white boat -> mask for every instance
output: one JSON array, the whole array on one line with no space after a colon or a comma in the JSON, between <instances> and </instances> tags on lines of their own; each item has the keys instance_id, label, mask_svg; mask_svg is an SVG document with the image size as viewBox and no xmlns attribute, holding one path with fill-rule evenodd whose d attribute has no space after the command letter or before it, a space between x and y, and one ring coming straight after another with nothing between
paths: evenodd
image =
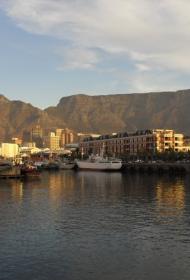
<instances>
[{"instance_id":1,"label":"white boat","mask_svg":"<svg viewBox=\"0 0 190 280\"><path fill-rule=\"evenodd\" d=\"M101 156L92 156L87 160L77 160L76 163L79 169L94 170L107 171L116 170L120 170L122 166L122 162L120 159L110 158L105 158Z\"/></svg>"}]
</instances>

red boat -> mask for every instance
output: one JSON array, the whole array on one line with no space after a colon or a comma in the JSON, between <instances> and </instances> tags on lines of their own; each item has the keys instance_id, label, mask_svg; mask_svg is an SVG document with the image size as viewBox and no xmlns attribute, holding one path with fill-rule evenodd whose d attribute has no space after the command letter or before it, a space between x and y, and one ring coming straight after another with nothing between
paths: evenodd
<instances>
[{"instance_id":1,"label":"red boat","mask_svg":"<svg viewBox=\"0 0 190 280\"><path fill-rule=\"evenodd\" d=\"M25 165L21 167L20 171L21 175L25 176L26 177L39 177L40 173L37 168L38 167L36 167L32 165Z\"/></svg>"}]
</instances>

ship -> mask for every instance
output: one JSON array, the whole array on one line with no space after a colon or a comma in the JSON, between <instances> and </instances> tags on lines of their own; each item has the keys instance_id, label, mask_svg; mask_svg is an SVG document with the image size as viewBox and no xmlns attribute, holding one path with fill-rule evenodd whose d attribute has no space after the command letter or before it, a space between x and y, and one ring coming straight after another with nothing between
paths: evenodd
<instances>
[{"instance_id":1,"label":"ship","mask_svg":"<svg viewBox=\"0 0 190 280\"><path fill-rule=\"evenodd\" d=\"M120 159L104 157L104 147L103 145L100 155L92 155L86 160L77 160L76 163L78 168L81 169L92 170L109 171L120 170L122 167L122 162Z\"/></svg>"},{"instance_id":2,"label":"ship","mask_svg":"<svg viewBox=\"0 0 190 280\"><path fill-rule=\"evenodd\" d=\"M92 157L91 157L87 160L77 160L76 163L79 169L93 170L108 171L120 170L122 166L122 161L118 159L113 159L103 158L99 156L94 156Z\"/></svg>"}]
</instances>

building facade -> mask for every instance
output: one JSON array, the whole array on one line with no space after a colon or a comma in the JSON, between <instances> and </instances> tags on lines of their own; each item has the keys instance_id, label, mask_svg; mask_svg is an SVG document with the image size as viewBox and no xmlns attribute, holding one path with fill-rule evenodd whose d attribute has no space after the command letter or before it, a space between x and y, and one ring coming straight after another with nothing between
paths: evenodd
<instances>
[{"instance_id":1,"label":"building facade","mask_svg":"<svg viewBox=\"0 0 190 280\"><path fill-rule=\"evenodd\" d=\"M60 147L65 147L65 145L70 144L72 144L74 141L74 132L71 130L67 128L63 129L61 129L57 128L55 134L56 132L56 136L59 136L60 142Z\"/></svg>"},{"instance_id":2,"label":"building facade","mask_svg":"<svg viewBox=\"0 0 190 280\"><path fill-rule=\"evenodd\" d=\"M55 134L54 132L50 132L47 137L46 135L44 138L44 143L45 147L50 149L51 150L56 150L60 149L60 137Z\"/></svg>"},{"instance_id":3,"label":"building facade","mask_svg":"<svg viewBox=\"0 0 190 280\"><path fill-rule=\"evenodd\" d=\"M40 125L36 125L36 126L32 128L31 133L30 141L33 142L35 142L37 147L43 147L43 131Z\"/></svg>"},{"instance_id":4,"label":"building facade","mask_svg":"<svg viewBox=\"0 0 190 280\"><path fill-rule=\"evenodd\" d=\"M80 151L84 154L99 154L104 145L104 152L109 155L123 155L125 154L134 155L146 153L153 154L157 152L163 152L172 150L176 152L184 151L184 134L177 133L173 130L163 129L155 129L153 130L141 130L134 133L115 133L111 135L103 135L99 137L95 138L90 137L85 139L80 142Z\"/></svg>"},{"instance_id":5,"label":"building facade","mask_svg":"<svg viewBox=\"0 0 190 280\"><path fill-rule=\"evenodd\" d=\"M0 149L0 155L5 158L10 158L14 159L15 157L19 155L19 146L17 144L9 143L2 143Z\"/></svg>"}]
</instances>

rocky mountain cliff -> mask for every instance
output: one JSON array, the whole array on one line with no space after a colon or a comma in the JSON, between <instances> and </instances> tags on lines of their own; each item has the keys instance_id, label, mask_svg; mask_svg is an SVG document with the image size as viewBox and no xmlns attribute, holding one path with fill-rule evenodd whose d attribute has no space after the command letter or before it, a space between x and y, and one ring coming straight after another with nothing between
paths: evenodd
<instances>
[{"instance_id":1,"label":"rocky mountain cliff","mask_svg":"<svg viewBox=\"0 0 190 280\"><path fill-rule=\"evenodd\" d=\"M134 131L138 129L161 128L168 128L175 129L184 133L190 135L190 90L183 90L185 91L155 93L137 94L103 95L99 96L77 95L62 98L57 106L41 110L29 104L19 101L11 101L2 95L0 95L0 139L7 140L14 136L21 136L24 130L29 130L38 123L44 128L64 127L68 127L77 131L102 133L106 133L124 131Z\"/></svg>"},{"instance_id":2,"label":"rocky mountain cliff","mask_svg":"<svg viewBox=\"0 0 190 280\"><path fill-rule=\"evenodd\" d=\"M171 92L150 93L142 94L132 94L112 95L96 96L78 95L62 98L56 107L51 107L45 110L51 119L53 116L65 122L67 126L73 129L88 132L108 133L122 131L134 131L138 129L167 128L176 129L177 131L181 131L187 134L190 134L190 90L183 90L185 91Z\"/></svg>"},{"instance_id":3,"label":"rocky mountain cliff","mask_svg":"<svg viewBox=\"0 0 190 280\"><path fill-rule=\"evenodd\" d=\"M49 127L53 127L60 124L58 119L57 121L55 117L49 117L47 112L44 111L32 106L31 104L26 103L19 101L11 101L2 95L0 95L0 141L10 140L13 136L22 136L23 131L25 130L29 131L32 127L38 123L39 123L45 128Z\"/></svg>"}]
</instances>

